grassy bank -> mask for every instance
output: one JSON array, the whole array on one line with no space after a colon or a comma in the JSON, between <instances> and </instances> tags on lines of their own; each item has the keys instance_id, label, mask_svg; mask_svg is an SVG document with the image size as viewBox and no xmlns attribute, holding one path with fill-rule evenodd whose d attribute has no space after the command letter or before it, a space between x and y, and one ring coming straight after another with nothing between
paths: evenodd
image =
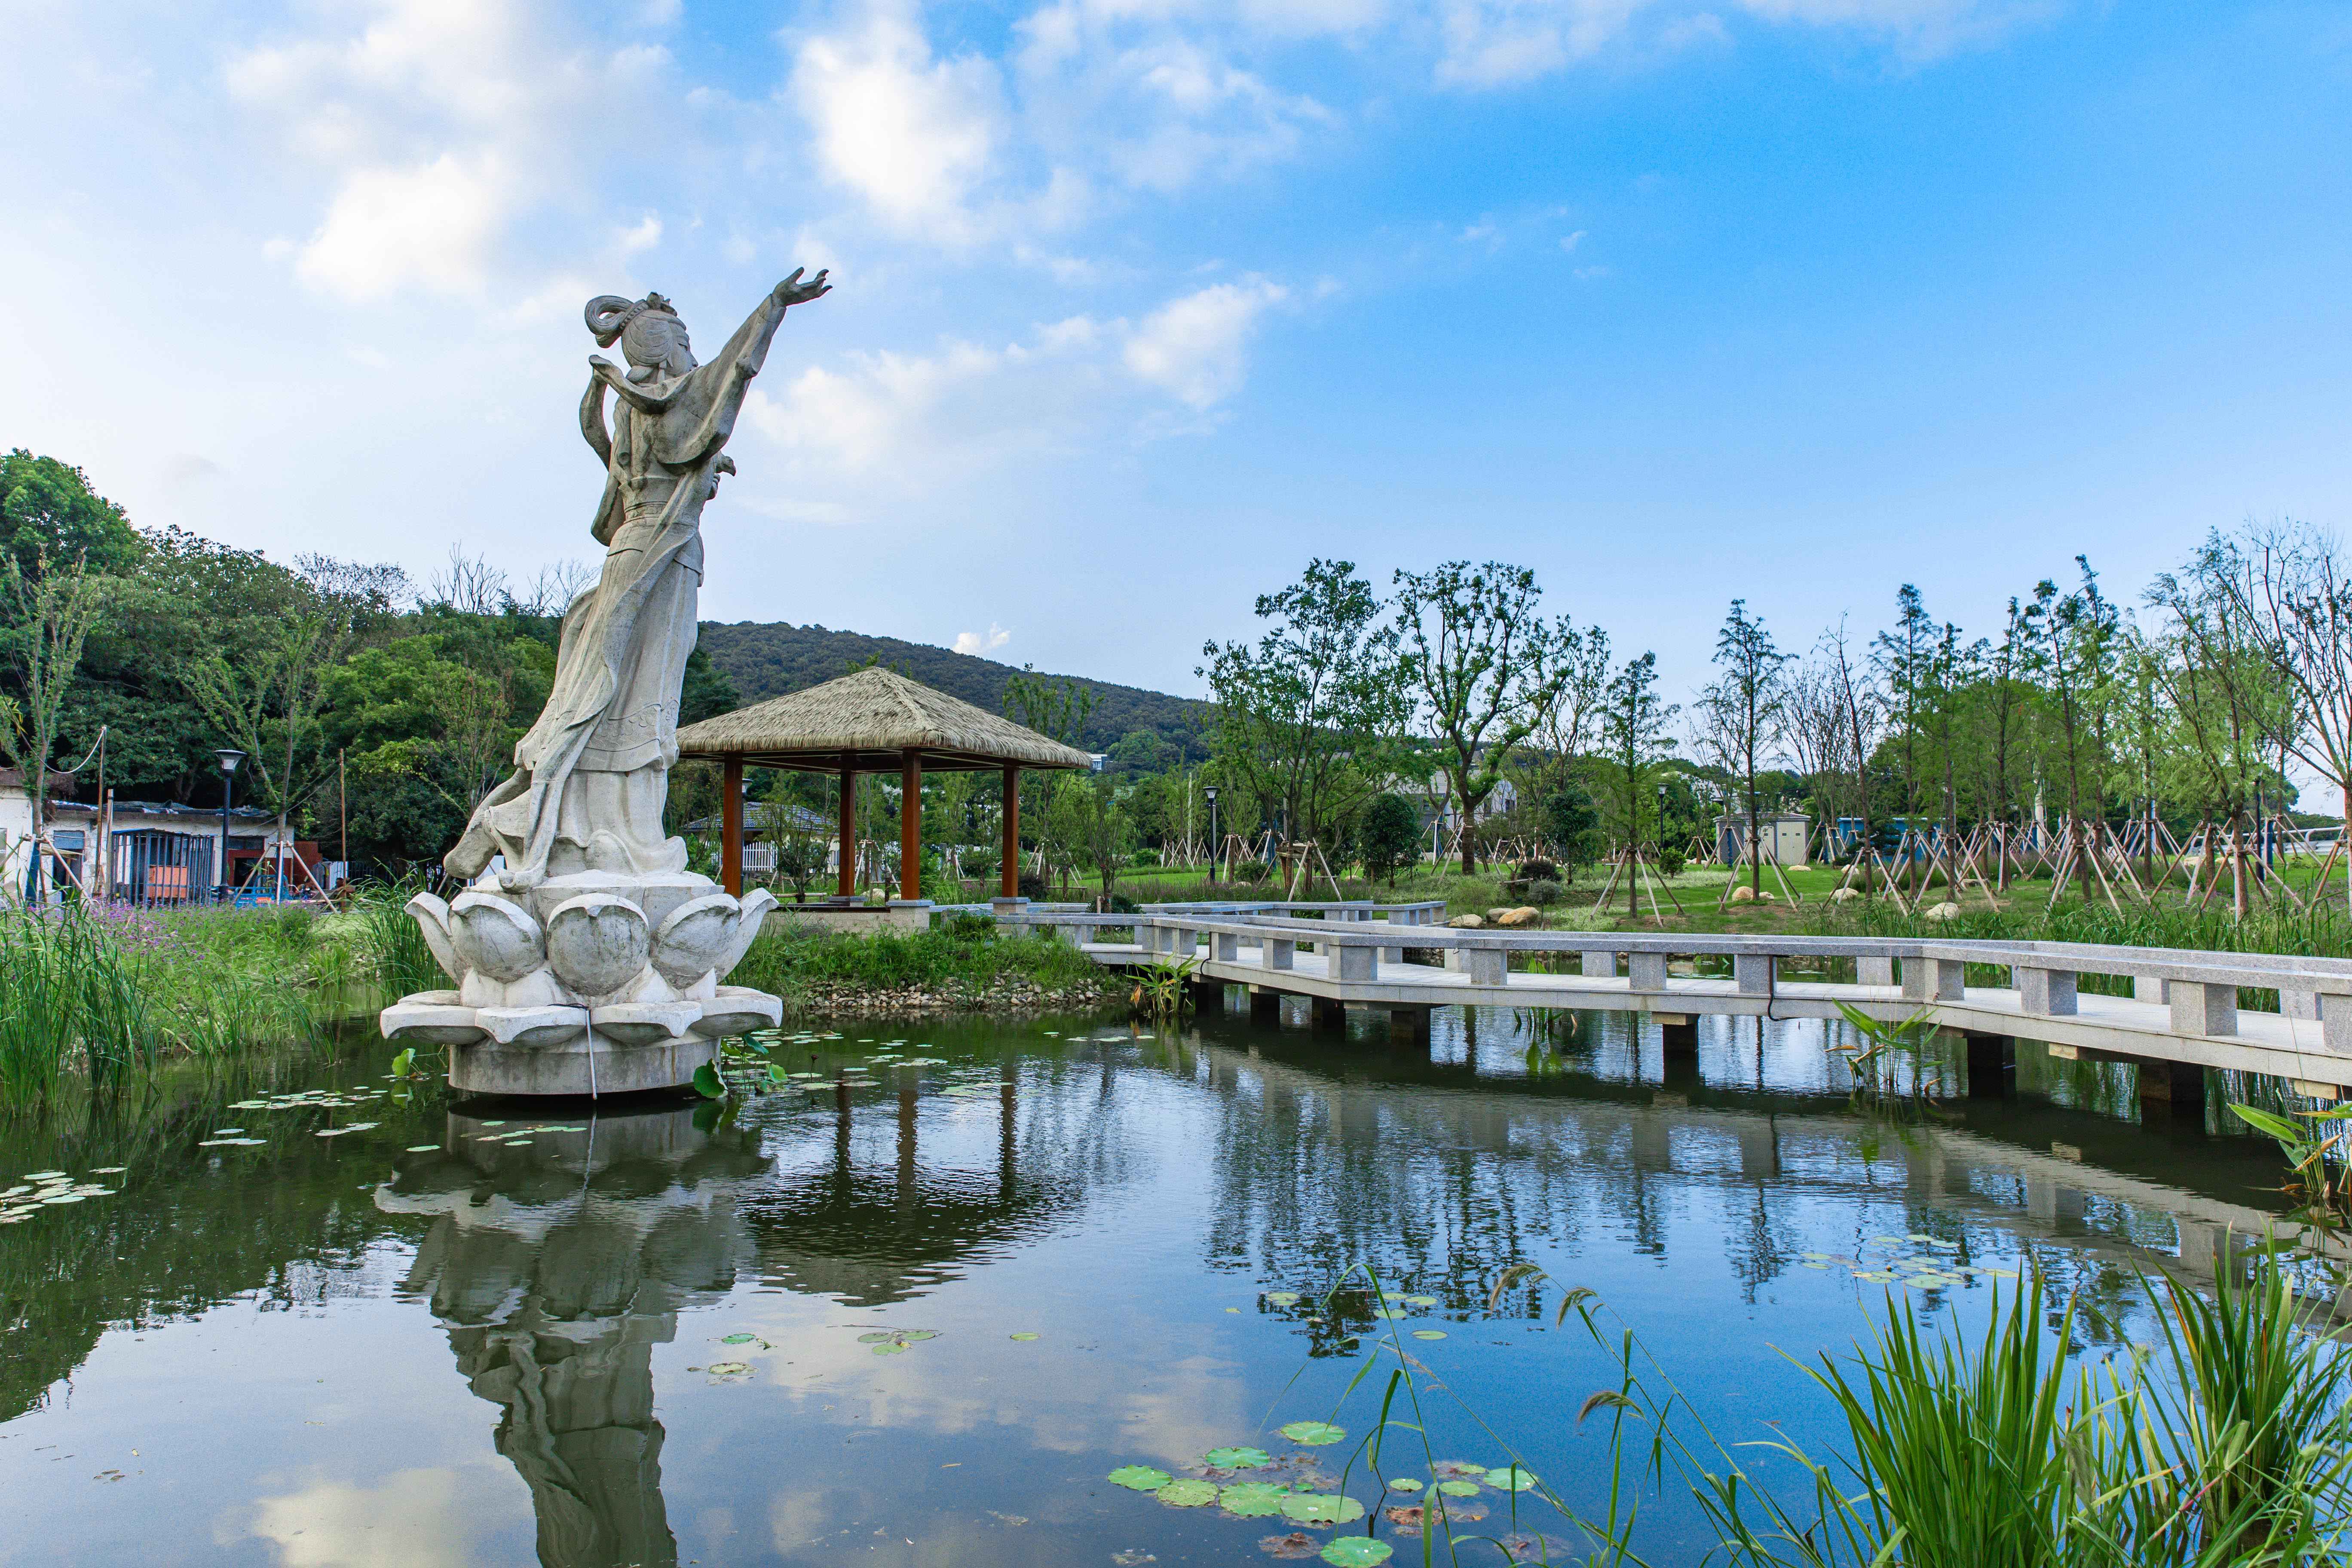
<instances>
[{"instance_id":1,"label":"grassy bank","mask_svg":"<svg viewBox=\"0 0 2352 1568\"><path fill-rule=\"evenodd\" d=\"M728 980L778 994L793 1012L886 1011L905 1008L961 1008L1073 1005L1107 998L1119 992L1120 982L1068 945L1039 934L997 934L991 921L968 920L922 932L883 931L869 935L804 930L772 930L759 938Z\"/></svg>"},{"instance_id":2,"label":"grassy bank","mask_svg":"<svg viewBox=\"0 0 2352 1568\"><path fill-rule=\"evenodd\" d=\"M0 1101L21 1106L47 1103L69 1079L100 1091L120 1087L176 1059L213 1058L320 1036L337 1019L375 1005L388 994L435 981L415 972L422 943L391 890L344 911L320 914L309 910L158 911L130 907L75 905L37 915L17 910L0 914Z\"/></svg>"}]
</instances>

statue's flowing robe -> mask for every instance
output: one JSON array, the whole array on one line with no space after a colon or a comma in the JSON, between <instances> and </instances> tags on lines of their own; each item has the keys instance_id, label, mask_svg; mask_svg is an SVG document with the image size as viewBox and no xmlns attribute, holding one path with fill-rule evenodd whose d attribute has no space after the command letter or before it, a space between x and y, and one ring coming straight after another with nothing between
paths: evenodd
<instances>
[{"instance_id":1,"label":"statue's flowing robe","mask_svg":"<svg viewBox=\"0 0 2352 1568\"><path fill-rule=\"evenodd\" d=\"M606 462L607 481L592 531L608 552L600 582L570 607L563 620L555 679L544 710L515 751L516 770L482 801L445 865L452 875L470 879L502 854L506 886L532 886L552 875L588 870L637 875L682 870L686 847L662 829L667 771L677 760L676 734L685 664L697 640L697 608L703 561L698 518L716 488L723 447L786 308L772 295L741 326L715 359L677 378L657 374L639 384L602 358L591 358L592 378L581 409L583 434ZM603 413L608 390L619 399L609 437Z\"/></svg>"}]
</instances>

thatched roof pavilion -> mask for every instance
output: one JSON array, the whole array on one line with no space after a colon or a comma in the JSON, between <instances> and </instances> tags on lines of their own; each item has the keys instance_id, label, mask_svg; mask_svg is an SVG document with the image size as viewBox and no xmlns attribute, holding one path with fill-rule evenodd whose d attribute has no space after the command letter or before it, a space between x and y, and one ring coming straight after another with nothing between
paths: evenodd
<instances>
[{"instance_id":1,"label":"thatched roof pavilion","mask_svg":"<svg viewBox=\"0 0 2352 1568\"><path fill-rule=\"evenodd\" d=\"M725 765L722 865L729 892L741 894L742 772L745 765L833 773L839 777L841 850L838 891L845 899L855 891L854 780L858 773L898 772L902 777L903 800L919 802L923 771L1003 771L1005 798L1002 890L1006 898L1016 894L1018 858L1018 774L1022 768L1087 769L1091 756L887 669L868 667L831 681L687 726L677 733L680 757L719 759ZM903 898L920 898L919 808L901 811L900 879Z\"/></svg>"}]
</instances>

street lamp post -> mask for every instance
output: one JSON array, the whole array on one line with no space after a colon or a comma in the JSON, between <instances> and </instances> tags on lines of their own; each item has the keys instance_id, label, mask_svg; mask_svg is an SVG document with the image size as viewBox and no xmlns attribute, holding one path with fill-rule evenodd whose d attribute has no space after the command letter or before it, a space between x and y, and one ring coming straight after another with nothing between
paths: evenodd
<instances>
[{"instance_id":1,"label":"street lamp post","mask_svg":"<svg viewBox=\"0 0 2352 1568\"><path fill-rule=\"evenodd\" d=\"M1667 792L1667 784L1661 783L1656 786L1657 803L1657 826L1658 846L1662 853L1664 847L1664 817Z\"/></svg>"},{"instance_id":2,"label":"street lamp post","mask_svg":"<svg viewBox=\"0 0 2352 1568\"><path fill-rule=\"evenodd\" d=\"M215 752L223 780L219 861L216 869L220 897L225 900L232 892L229 879L228 854L230 817L232 803L233 775L247 754L241 751L230 748L220 748Z\"/></svg>"},{"instance_id":3,"label":"street lamp post","mask_svg":"<svg viewBox=\"0 0 2352 1568\"><path fill-rule=\"evenodd\" d=\"M1213 883L1215 879L1215 868L1222 852L1222 840L1218 834L1217 805L1219 789L1216 785L1205 785L1202 791L1211 815L1211 829L1212 855L1210 864L1210 876Z\"/></svg>"}]
</instances>

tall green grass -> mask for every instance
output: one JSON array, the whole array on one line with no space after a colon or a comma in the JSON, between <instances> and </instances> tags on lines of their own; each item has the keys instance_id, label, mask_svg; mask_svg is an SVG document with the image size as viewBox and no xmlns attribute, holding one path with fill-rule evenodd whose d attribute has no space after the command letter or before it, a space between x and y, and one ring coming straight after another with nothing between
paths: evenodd
<instances>
[{"instance_id":1,"label":"tall green grass","mask_svg":"<svg viewBox=\"0 0 2352 1568\"><path fill-rule=\"evenodd\" d=\"M111 1088L152 1066L162 1041L161 1021L152 1005L149 956L129 948L98 920L73 906L58 912L0 911L0 1092L17 1103L46 1100L68 1070L79 1070L95 1088Z\"/></svg>"}]
</instances>

